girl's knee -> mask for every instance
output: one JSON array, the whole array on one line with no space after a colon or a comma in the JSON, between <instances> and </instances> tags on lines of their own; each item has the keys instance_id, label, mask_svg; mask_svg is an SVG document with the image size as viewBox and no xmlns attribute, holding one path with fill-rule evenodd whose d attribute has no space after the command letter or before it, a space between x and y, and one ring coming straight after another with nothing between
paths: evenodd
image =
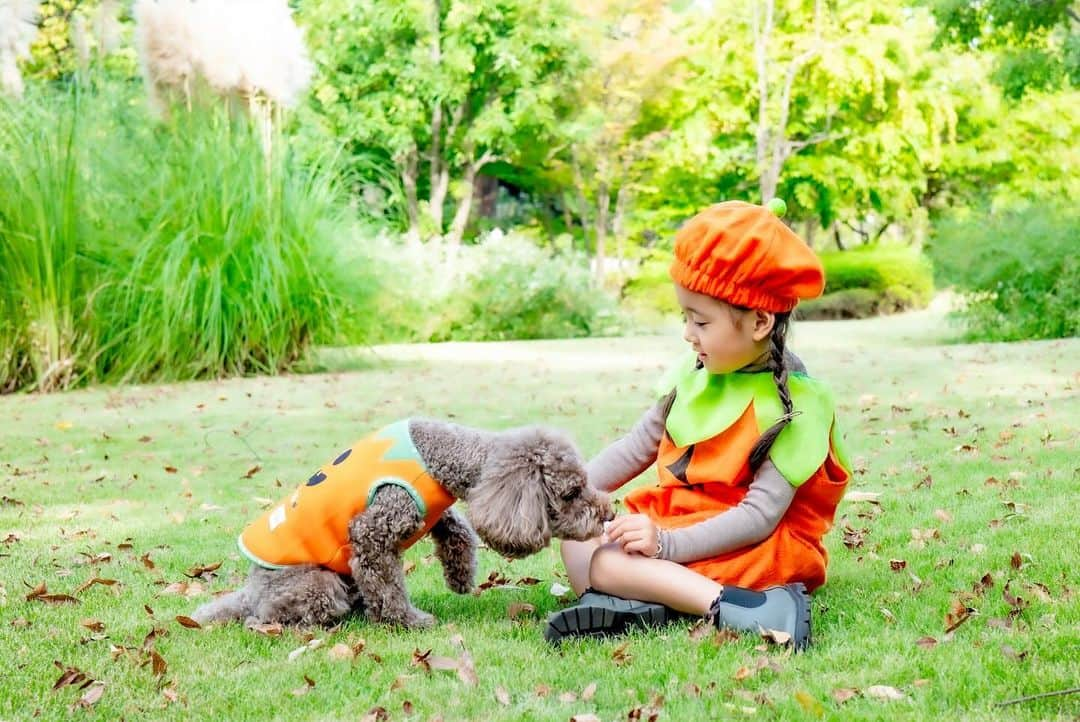
<instances>
[{"instance_id":1,"label":"girl's knee","mask_svg":"<svg viewBox=\"0 0 1080 722\"><path fill-rule=\"evenodd\" d=\"M616 545L605 545L596 549L592 555L589 567L589 585L600 591L610 587L617 582L624 564L628 561L627 555Z\"/></svg>"}]
</instances>

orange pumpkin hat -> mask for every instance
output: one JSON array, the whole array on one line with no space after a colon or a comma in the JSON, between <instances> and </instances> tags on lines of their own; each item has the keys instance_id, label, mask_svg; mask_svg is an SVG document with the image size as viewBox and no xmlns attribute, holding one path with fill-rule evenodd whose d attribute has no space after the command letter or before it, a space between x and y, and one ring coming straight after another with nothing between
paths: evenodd
<instances>
[{"instance_id":1,"label":"orange pumpkin hat","mask_svg":"<svg viewBox=\"0 0 1080 722\"><path fill-rule=\"evenodd\" d=\"M739 201L727 201L709 207L686 222L675 236L674 260L670 269L671 279L689 290L708 295L734 305L777 313L793 310L799 300L820 297L824 287L824 272L820 261L810 247L769 208Z\"/></svg>"}]
</instances>

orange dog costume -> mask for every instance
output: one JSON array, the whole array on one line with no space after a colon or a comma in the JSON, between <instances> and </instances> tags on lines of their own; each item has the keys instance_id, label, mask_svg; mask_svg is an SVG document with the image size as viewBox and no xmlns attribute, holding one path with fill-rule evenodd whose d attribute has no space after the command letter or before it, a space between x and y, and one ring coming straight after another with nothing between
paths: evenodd
<instances>
[{"instance_id":1,"label":"orange dog costume","mask_svg":"<svg viewBox=\"0 0 1080 722\"><path fill-rule=\"evenodd\" d=\"M359 513L365 509L377 490L387 484L400 486L409 492L425 520L424 527L403 545L407 548L429 531L446 509L454 503L454 498L427 471L410 437L407 419L392 424L361 440L324 466L284 500L270 508L243 531L238 540L240 550L257 565L273 569L302 564L320 565L342 574L350 574L349 561L352 554L348 536L348 523Z\"/></svg>"}]
</instances>

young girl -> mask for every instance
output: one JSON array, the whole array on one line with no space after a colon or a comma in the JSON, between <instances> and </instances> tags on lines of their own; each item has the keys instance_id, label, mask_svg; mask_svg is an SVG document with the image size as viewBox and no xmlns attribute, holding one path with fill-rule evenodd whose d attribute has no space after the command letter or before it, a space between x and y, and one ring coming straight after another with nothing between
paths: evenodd
<instances>
[{"instance_id":1,"label":"young girl","mask_svg":"<svg viewBox=\"0 0 1080 722\"><path fill-rule=\"evenodd\" d=\"M643 416L629 434L604 450L588 464L590 484L607 492L619 488L656 462L660 483L632 491L623 500L631 513L611 521L603 538L585 542L562 542L562 556L579 603L550 616L545 636L554 642L568 636L618 633L632 625L657 625L681 614L706 615L719 627L756 631L760 628L787 631L798 650L810 641L810 607L807 593L825 582L827 557L822 541L849 478L848 465L839 451L831 394L784 349L790 314L800 299L819 297L824 287L823 268L812 250L778 218L784 204L775 200L769 208L735 201L717 204L692 218L676 235L671 275L685 319L684 337L693 349L685 361L672 368L657 387L662 399Z\"/></svg>"}]
</instances>

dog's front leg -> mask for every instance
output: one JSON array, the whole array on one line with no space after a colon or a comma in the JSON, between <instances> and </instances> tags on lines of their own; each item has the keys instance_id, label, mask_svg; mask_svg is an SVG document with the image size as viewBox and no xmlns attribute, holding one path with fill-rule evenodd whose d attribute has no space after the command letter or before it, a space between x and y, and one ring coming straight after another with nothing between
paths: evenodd
<instances>
[{"instance_id":1,"label":"dog's front leg","mask_svg":"<svg viewBox=\"0 0 1080 722\"><path fill-rule=\"evenodd\" d=\"M373 622L396 624L408 627L431 627L435 621L434 616L413 607L406 593L399 546L423 527L423 520L411 496L401 487L387 485L378 490L368 507L350 522L349 531L353 554L350 567L364 606L365 615Z\"/></svg>"},{"instance_id":2,"label":"dog's front leg","mask_svg":"<svg viewBox=\"0 0 1080 722\"><path fill-rule=\"evenodd\" d=\"M431 532L435 545L436 556L443 566L444 577L449 588L458 594L467 594L473 590L477 566L476 553L478 542L476 535L465 519L451 507L445 511L439 520L432 528Z\"/></svg>"}]
</instances>

